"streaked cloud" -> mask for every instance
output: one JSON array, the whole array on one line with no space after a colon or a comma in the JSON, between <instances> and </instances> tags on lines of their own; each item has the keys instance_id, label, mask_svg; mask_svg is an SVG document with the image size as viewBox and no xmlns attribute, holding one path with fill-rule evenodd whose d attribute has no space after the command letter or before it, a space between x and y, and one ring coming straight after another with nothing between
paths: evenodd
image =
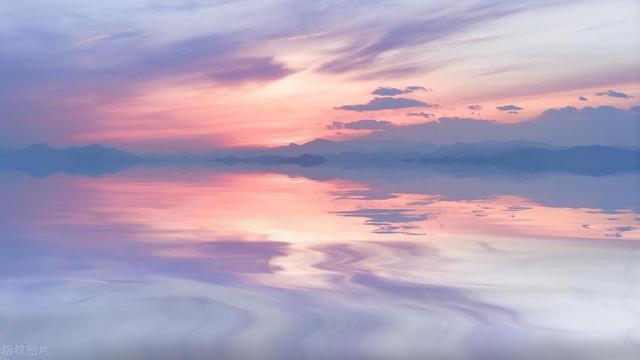
<instances>
[{"instance_id":1,"label":"streaked cloud","mask_svg":"<svg viewBox=\"0 0 640 360\"><path fill-rule=\"evenodd\" d=\"M111 41L127 39L132 39L143 35L138 31L128 30L124 31L109 33L98 34L80 39L72 44L72 46L84 46L91 45L97 43L101 41Z\"/></svg>"},{"instance_id":2,"label":"streaked cloud","mask_svg":"<svg viewBox=\"0 0 640 360\"><path fill-rule=\"evenodd\" d=\"M222 82L229 83L239 83L249 81L263 81L276 80L285 77L295 71L288 68L283 63L275 61L273 57L254 57L250 58L231 59L221 63L209 72L205 73L205 77Z\"/></svg>"},{"instance_id":3,"label":"streaked cloud","mask_svg":"<svg viewBox=\"0 0 640 360\"><path fill-rule=\"evenodd\" d=\"M481 1L472 5L453 7L448 10L440 8L428 15L386 29L362 46L362 39L355 40L353 45L345 48L342 55L322 65L319 70L327 72L340 73L362 70L375 64L381 57L391 52L419 46L423 46L447 39L455 35L463 33L481 25L534 8L549 5L542 2L527 1L517 2L491 1Z\"/></svg>"}]
</instances>

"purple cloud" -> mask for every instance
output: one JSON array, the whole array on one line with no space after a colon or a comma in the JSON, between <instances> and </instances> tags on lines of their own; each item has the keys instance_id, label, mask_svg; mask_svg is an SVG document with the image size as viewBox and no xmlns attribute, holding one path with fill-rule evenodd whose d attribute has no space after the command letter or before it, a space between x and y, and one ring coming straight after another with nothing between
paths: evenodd
<instances>
[{"instance_id":1,"label":"purple cloud","mask_svg":"<svg viewBox=\"0 0 640 360\"><path fill-rule=\"evenodd\" d=\"M428 89L422 86L409 86L405 88L405 91L413 92L416 91L428 91L431 89Z\"/></svg>"},{"instance_id":2,"label":"purple cloud","mask_svg":"<svg viewBox=\"0 0 640 360\"><path fill-rule=\"evenodd\" d=\"M403 89L391 87L379 87L372 92L373 95L392 96L404 94L408 94L419 90L422 91L429 91L425 87L419 86L408 86Z\"/></svg>"},{"instance_id":3,"label":"purple cloud","mask_svg":"<svg viewBox=\"0 0 640 360\"><path fill-rule=\"evenodd\" d=\"M418 100L406 98L380 97L376 97L365 104L349 105L344 105L335 109L361 112L368 111L372 111L387 110L416 107L431 107L435 106Z\"/></svg>"},{"instance_id":4,"label":"purple cloud","mask_svg":"<svg viewBox=\"0 0 640 360\"><path fill-rule=\"evenodd\" d=\"M581 101L588 101L588 100L587 98L583 96L579 96L578 99Z\"/></svg>"},{"instance_id":5,"label":"purple cloud","mask_svg":"<svg viewBox=\"0 0 640 360\"><path fill-rule=\"evenodd\" d=\"M509 105L505 105L496 107L496 109L500 110L501 111L519 111L523 109L522 107L516 105L510 104Z\"/></svg>"},{"instance_id":6,"label":"purple cloud","mask_svg":"<svg viewBox=\"0 0 640 360\"><path fill-rule=\"evenodd\" d=\"M294 71L285 67L284 64L276 62L272 57L255 57L251 58L232 59L218 65L216 69L206 74L206 77L222 82L229 83L239 83L249 81L263 81L274 80L285 77Z\"/></svg>"},{"instance_id":7,"label":"purple cloud","mask_svg":"<svg viewBox=\"0 0 640 360\"><path fill-rule=\"evenodd\" d=\"M473 110L475 111L483 109L481 105L470 105L469 104L468 109Z\"/></svg>"},{"instance_id":8,"label":"purple cloud","mask_svg":"<svg viewBox=\"0 0 640 360\"><path fill-rule=\"evenodd\" d=\"M376 95L389 96L393 96L403 94L405 93L403 89L388 87L378 87L378 88L374 90L371 94Z\"/></svg>"},{"instance_id":9,"label":"purple cloud","mask_svg":"<svg viewBox=\"0 0 640 360\"><path fill-rule=\"evenodd\" d=\"M0 124L0 142L9 146L18 146L45 139L49 141L64 141L74 134L91 129L98 120L108 116L96 108L134 97L146 90L150 82L165 84L190 82L228 85L275 80L287 76L294 71L272 57L247 57L238 50L248 42L238 34L211 34L162 43L149 43L146 34L134 30L117 32L89 42L69 46L69 38L42 32L26 32L17 37L8 37L0 46L0 71L3 75L0 84L0 118L20 119L8 128ZM86 102L71 104L68 99L85 96L92 94ZM20 43L19 51L8 51L4 48L15 48ZM82 120L89 118L96 121Z\"/></svg>"},{"instance_id":10,"label":"purple cloud","mask_svg":"<svg viewBox=\"0 0 640 360\"><path fill-rule=\"evenodd\" d=\"M628 99L634 97L632 96L622 92L611 90L609 90L605 92L599 92L594 95L599 96L606 96L611 97Z\"/></svg>"}]
</instances>

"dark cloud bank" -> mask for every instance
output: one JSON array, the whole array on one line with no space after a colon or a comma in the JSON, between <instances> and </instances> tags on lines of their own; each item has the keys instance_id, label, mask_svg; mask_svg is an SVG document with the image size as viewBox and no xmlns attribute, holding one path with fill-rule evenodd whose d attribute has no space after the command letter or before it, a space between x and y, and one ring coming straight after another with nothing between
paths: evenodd
<instances>
[{"instance_id":1,"label":"dark cloud bank","mask_svg":"<svg viewBox=\"0 0 640 360\"><path fill-rule=\"evenodd\" d=\"M441 118L435 121L403 126L395 126L367 135L369 140L381 140L400 139L411 141L429 142L435 144L446 144L460 142L505 141L518 139L534 141L566 146L585 145L591 145L595 144L617 146L639 146L640 116L637 105L627 110L608 106L601 106L596 108L588 107L578 109L571 107L547 110L538 117L530 121L512 124L504 124L492 121L467 118Z\"/></svg>"}]
</instances>

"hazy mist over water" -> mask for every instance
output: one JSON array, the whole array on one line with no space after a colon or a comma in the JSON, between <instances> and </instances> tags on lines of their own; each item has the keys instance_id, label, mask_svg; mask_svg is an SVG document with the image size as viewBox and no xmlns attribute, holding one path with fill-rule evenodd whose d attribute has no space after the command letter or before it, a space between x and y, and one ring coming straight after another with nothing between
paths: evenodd
<instances>
[{"instance_id":1,"label":"hazy mist over water","mask_svg":"<svg viewBox=\"0 0 640 360\"><path fill-rule=\"evenodd\" d=\"M117 358L332 359L635 359L640 351L640 232L636 173L601 176L579 176L562 173L545 173L524 177L516 174L446 173L428 170L227 167L182 169L161 167L135 167L118 173L96 176L57 174L37 178L16 172L0 172L3 200L0 206L0 289L0 337L2 344L44 344L50 359Z\"/></svg>"}]
</instances>

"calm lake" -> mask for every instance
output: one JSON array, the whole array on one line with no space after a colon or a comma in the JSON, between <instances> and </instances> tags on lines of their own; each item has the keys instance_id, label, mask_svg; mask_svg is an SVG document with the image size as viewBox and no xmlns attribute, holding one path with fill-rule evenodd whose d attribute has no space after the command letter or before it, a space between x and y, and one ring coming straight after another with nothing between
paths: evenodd
<instances>
[{"instance_id":1,"label":"calm lake","mask_svg":"<svg viewBox=\"0 0 640 360\"><path fill-rule=\"evenodd\" d=\"M1 346L36 345L51 359L492 359L637 359L640 352L640 227L637 174L582 176L560 173L520 174L426 169L340 169L284 167L221 167L136 167L100 176L57 174L37 178L17 172L0 172L0 342Z\"/></svg>"}]
</instances>

